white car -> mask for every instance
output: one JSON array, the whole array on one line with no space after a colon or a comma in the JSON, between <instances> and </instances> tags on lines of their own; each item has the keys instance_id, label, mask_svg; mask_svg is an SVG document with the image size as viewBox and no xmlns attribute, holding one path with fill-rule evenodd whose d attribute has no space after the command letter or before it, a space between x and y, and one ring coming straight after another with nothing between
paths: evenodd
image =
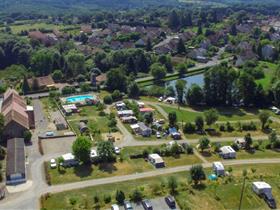
<instances>
[{"instance_id":1,"label":"white car","mask_svg":"<svg viewBox=\"0 0 280 210\"><path fill-rule=\"evenodd\" d=\"M50 167L52 168L56 168L57 167L56 160L55 159L51 159L50 162Z\"/></svg>"},{"instance_id":2,"label":"white car","mask_svg":"<svg viewBox=\"0 0 280 210\"><path fill-rule=\"evenodd\" d=\"M156 136L158 139L162 137L161 136L160 132L156 132Z\"/></svg>"},{"instance_id":3,"label":"white car","mask_svg":"<svg viewBox=\"0 0 280 210\"><path fill-rule=\"evenodd\" d=\"M119 210L119 206L117 204L113 204L111 207L111 210Z\"/></svg>"},{"instance_id":4,"label":"white car","mask_svg":"<svg viewBox=\"0 0 280 210\"><path fill-rule=\"evenodd\" d=\"M119 155L120 153L120 148L116 147L114 149L115 154Z\"/></svg>"}]
</instances>

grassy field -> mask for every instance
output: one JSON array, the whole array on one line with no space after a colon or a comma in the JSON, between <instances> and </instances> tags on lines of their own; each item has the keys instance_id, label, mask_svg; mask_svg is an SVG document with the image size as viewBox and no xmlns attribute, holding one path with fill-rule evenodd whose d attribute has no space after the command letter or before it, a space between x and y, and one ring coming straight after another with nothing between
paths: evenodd
<instances>
[{"instance_id":1,"label":"grassy field","mask_svg":"<svg viewBox=\"0 0 280 210\"><path fill-rule=\"evenodd\" d=\"M246 113L244 110L240 109L231 108L227 107L228 108L217 108L217 110L219 113L219 117L218 121L235 121L248 120L257 119L259 118L255 115L250 113L251 114ZM161 104L160 105L166 113L169 113L174 111L177 113L177 117L178 121L190 122L194 122L196 117L199 116L203 116L203 110L199 109L199 110L190 111L183 109L178 110L178 108L168 106ZM249 111L253 111L255 110L251 110Z\"/></svg>"},{"instance_id":2,"label":"grassy field","mask_svg":"<svg viewBox=\"0 0 280 210\"><path fill-rule=\"evenodd\" d=\"M113 176L117 176L143 172L155 169L151 164L147 162L142 158L130 159L130 155L135 154L141 154L146 148L150 151L158 146L153 146L151 147L131 147L123 148L122 153L122 162L120 159L115 163L109 164L87 165L89 166L82 165L76 166L78 167L68 168L54 169L48 168L48 172L50 175L52 185L53 184L58 184L78 181L91 179L108 177ZM194 155L182 154L178 157L172 157L174 156L167 157L163 157L167 167L174 167L184 165L189 165L196 164L202 162Z\"/></svg>"},{"instance_id":3,"label":"grassy field","mask_svg":"<svg viewBox=\"0 0 280 210\"><path fill-rule=\"evenodd\" d=\"M264 88L264 89L268 89L270 85L270 83L274 75L277 68L277 64L272 63L263 61L259 61L259 66L264 70L265 76L263 79L256 80L257 84L262 84Z\"/></svg>"},{"instance_id":4,"label":"grassy field","mask_svg":"<svg viewBox=\"0 0 280 210\"><path fill-rule=\"evenodd\" d=\"M242 186L242 172L245 168L248 172L242 205L242 209L269 209L264 201L252 192L251 186L252 182L262 179L267 182L272 186L274 196L278 204L280 200L280 186L279 182L280 174L280 168L275 164L268 164L266 165L252 165L236 166L232 167L232 178L227 177L221 178L217 181L204 181L204 185L196 188L188 182L188 172L175 173L167 175L117 183L92 187L64 192L45 196L42 200L42 207L48 209L95 209L98 205L100 209L107 209L113 203L115 203L115 194L116 190L121 190L125 193L127 200L133 189L138 188L142 192L145 198L151 198L164 196L170 193L167 185L168 178L171 176L175 177L179 184L178 185L177 193L175 197L181 209L184 210L191 209L196 210L205 209L209 210L238 209L240 194ZM112 200L110 203L105 204L104 200L104 196L111 196ZM99 198L99 202L95 203L93 198L96 196ZM206 175L210 174L210 169L206 169ZM257 170L254 173L250 170L253 168Z\"/></svg>"}]
</instances>

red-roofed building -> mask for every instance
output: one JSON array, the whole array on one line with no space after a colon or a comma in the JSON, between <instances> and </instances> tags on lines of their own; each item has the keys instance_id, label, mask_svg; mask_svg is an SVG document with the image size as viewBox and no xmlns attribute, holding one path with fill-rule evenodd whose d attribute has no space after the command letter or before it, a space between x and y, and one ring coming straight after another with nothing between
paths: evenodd
<instances>
[{"instance_id":1,"label":"red-roofed building","mask_svg":"<svg viewBox=\"0 0 280 210\"><path fill-rule=\"evenodd\" d=\"M14 90L12 89L8 89L5 93L2 105L1 112L3 114L4 118L4 128L3 133L4 139L15 138L19 137L17 138L23 137L24 132L29 129L35 127L34 116L33 107L27 106L24 99Z\"/></svg>"}]
</instances>

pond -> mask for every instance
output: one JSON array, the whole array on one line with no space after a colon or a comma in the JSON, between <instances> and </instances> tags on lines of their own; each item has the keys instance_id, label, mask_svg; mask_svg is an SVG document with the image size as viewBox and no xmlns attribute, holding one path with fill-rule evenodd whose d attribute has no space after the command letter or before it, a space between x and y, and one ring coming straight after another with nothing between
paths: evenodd
<instances>
[{"instance_id":1,"label":"pond","mask_svg":"<svg viewBox=\"0 0 280 210\"><path fill-rule=\"evenodd\" d=\"M196 84L200 86L201 87L203 87L204 83L204 76L203 74L199 74L197 75L190 76L188 77L182 78L183 81L184 79L187 83L187 88L189 88L192 84ZM177 80L171 80L173 81L169 81L165 83L166 85L166 87L171 86L175 88L175 85Z\"/></svg>"}]
</instances>

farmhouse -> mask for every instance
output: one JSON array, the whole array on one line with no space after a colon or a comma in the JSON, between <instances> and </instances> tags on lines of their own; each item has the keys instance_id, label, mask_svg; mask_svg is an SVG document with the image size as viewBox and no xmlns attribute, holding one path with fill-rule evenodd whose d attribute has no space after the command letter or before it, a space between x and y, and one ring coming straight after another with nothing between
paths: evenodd
<instances>
[{"instance_id":1,"label":"farmhouse","mask_svg":"<svg viewBox=\"0 0 280 210\"><path fill-rule=\"evenodd\" d=\"M18 184L26 182L26 175L25 158L25 154L24 139L22 138L12 138L7 141L7 156L6 177L6 182L9 186L10 185Z\"/></svg>"},{"instance_id":2,"label":"farmhouse","mask_svg":"<svg viewBox=\"0 0 280 210\"><path fill-rule=\"evenodd\" d=\"M225 159L236 158L236 151L230 146L224 146L220 148L220 156Z\"/></svg>"},{"instance_id":3,"label":"farmhouse","mask_svg":"<svg viewBox=\"0 0 280 210\"><path fill-rule=\"evenodd\" d=\"M32 107L26 105L25 101L16 91L12 89L9 89L5 92L2 104L1 113L3 114L4 118L4 122L3 139L18 138L24 137L23 136L24 132L31 128L35 128L34 116L34 112Z\"/></svg>"},{"instance_id":4,"label":"farmhouse","mask_svg":"<svg viewBox=\"0 0 280 210\"><path fill-rule=\"evenodd\" d=\"M165 167L165 164L162 158L162 157L157 154L149 154L148 158L149 162L155 166L156 168L160 168Z\"/></svg>"}]
</instances>

